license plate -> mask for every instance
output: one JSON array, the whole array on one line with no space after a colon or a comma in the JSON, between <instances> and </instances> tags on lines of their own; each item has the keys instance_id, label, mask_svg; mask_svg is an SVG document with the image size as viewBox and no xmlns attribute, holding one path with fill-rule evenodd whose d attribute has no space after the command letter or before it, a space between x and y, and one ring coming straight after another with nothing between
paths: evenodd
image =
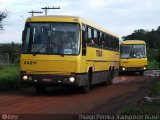
<instances>
[{"instance_id":1,"label":"license plate","mask_svg":"<svg viewBox=\"0 0 160 120\"><path fill-rule=\"evenodd\" d=\"M53 80L50 78L43 78L43 82L51 82Z\"/></svg>"}]
</instances>

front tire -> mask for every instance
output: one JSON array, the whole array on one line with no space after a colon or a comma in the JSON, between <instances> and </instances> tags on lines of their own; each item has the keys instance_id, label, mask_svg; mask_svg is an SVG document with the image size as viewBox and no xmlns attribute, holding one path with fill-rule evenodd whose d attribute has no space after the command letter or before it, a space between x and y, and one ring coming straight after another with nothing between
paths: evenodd
<instances>
[{"instance_id":1,"label":"front tire","mask_svg":"<svg viewBox=\"0 0 160 120\"><path fill-rule=\"evenodd\" d=\"M83 94L87 94L89 92L91 83L90 81L91 81L90 77L91 78L89 74L88 73L86 80L86 84L83 86L81 88Z\"/></svg>"},{"instance_id":2,"label":"front tire","mask_svg":"<svg viewBox=\"0 0 160 120\"><path fill-rule=\"evenodd\" d=\"M141 71L139 72L142 77L144 75L144 71Z\"/></svg>"},{"instance_id":3,"label":"front tire","mask_svg":"<svg viewBox=\"0 0 160 120\"><path fill-rule=\"evenodd\" d=\"M111 70L110 69L108 78L109 82L108 80L110 86L111 85L113 84L114 72L115 71Z\"/></svg>"},{"instance_id":4,"label":"front tire","mask_svg":"<svg viewBox=\"0 0 160 120\"><path fill-rule=\"evenodd\" d=\"M107 81L108 85L111 85L111 69L108 74L108 79L107 77L108 81L107 79L108 83Z\"/></svg>"}]
</instances>

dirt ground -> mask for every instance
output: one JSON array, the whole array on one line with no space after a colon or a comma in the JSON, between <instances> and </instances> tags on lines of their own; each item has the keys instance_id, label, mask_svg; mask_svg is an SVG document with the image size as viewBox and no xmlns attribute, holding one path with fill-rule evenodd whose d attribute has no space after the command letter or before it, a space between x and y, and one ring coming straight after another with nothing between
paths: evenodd
<instances>
[{"instance_id":1,"label":"dirt ground","mask_svg":"<svg viewBox=\"0 0 160 120\"><path fill-rule=\"evenodd\" d=\"M92 114L90 113L99 114L116 114L125 107L130 104L134 104L135 103L140 99L149 93L147 93L154 76L154 71L149 71L151 72L145 72L147 73L143 76L136 74L121 75L115 78L114 79L114 84L109 86L103 86L99 85L93 86L88 94L80 94L77 89L65 88L48 88L45 94L39 96L36 92L35 94L34 88L26 88L18 91L4 92L0 93L0 114L19 114L35 115L40 114L38 115L43 115L47 114L48 115L58 114L69 115L67 114L76 115L85 113L88 114Z\"/></svg>"}]
</instances>

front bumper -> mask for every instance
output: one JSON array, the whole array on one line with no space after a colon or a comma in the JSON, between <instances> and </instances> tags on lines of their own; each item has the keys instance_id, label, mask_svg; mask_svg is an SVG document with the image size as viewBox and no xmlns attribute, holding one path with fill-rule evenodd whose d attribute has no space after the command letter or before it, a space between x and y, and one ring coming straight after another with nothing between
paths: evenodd
<instances>
[{"instance_id":1,"label":"front bumper","mask_svg":"<svg viewBox=\"0 0 160 120\"><path fill-rule=\"evenodd\" d=\"M122 67L124 66L120 67L120 71L123 72L136 71L134 72L146 71L147 69L147 67L146 66L138 67Z\"/></svg>"},{"instance_id":2,"label":"front bumper","mask_svg":"<svg viewBox=\"0 0 160 120\"><path fill-rule=\"evenodd\" d=\"M32 85L41 84L49 86L52 85L50 86L55 85L66 85L79 86L79 83L80 77L76 75L58 75L42 74L27 74L21 73L21 80L24 84L25 83Z\"/></svg>"}]
</instances>

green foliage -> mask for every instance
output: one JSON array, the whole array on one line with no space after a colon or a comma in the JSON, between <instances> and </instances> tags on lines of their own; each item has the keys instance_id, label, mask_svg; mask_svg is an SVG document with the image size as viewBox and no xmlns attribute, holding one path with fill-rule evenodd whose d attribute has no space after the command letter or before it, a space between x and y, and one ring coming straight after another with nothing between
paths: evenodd
<instances>
[{"instance_id":1,"label":"green foliage","mask_svg":"<svg viewBox=\"0 0 160 120\"><path fill-rule=\"evenodd\" d=\"M19 58L20 54L19 56L21 48L21 44L16 44L13 42L10 44L0 44L0 53L8 53L9 55L9 59L10 63L19 63Z\"/></svg>"},{"instance_id":2,"label":"green foliage","mask_svg":"<svg viewBox=\"0 0 160 120\"><path fill-rule=\"evenodd\" d=\"M18 65L12 65L8 66L1 66L0 69L0 91L9 90L15 90L21 88L20 76L19 67Z\"/></svg>"},{"instance_id":3,"label":"green foliage","mask_svg":"<svg viewBox=\"0 0 160 120\"><path fill-rule=\"evenodd\" d=\"M5 12L0 12L0 31L3 30L3 26L2 22L4 18L5 19L7 17L7 13Z\"/></svg>"},{"instance_id":4,"label":"green foliage","mask_svg":"<svg viewBox=\"0 0 160 120\"><path fill-rule=\"evenodd\" d=\"M156 100L155 100L151 102L144 101L143 99L141 100L139 100L136 105L131 105L126 107L122 109L121 114L129 115L134 114L160 114L160 110L159 108L160 102L159 102ZM150 90L150 95L153 95L150 97L154 96L158 96L160 93L160 79L155 79L151 85Z\"/></svg>"},{"instance_id":5,"label":"green foliage","mask_svg":"<svg viewBox=\"0 0 160 120\"><path fill-rule=\"evenodd\" d=\"M122 37L123 40L134 40L135 39L140 40L144 40L146 43L148 48L151 48L158 49L160 45L160 26L156 29L158 30L147 31L142 29L136 30L130 35Z\"/></svg>"},{"instance_id":6,"label":"green foliage","mask_svg":"<svg viewBox=\"0 0 160 120\"><path fill-rule=\"evenodd\" d=\"M125 107L121 112L121 114L127 115L138 114L157 114L159 112L159 108L156 102L147 103L147 102L142 101L141 103L136 106L132 106L134 105L127 107Z\"/></svg>"},{"instance_id":7,"label":"green foliage","mask_svg":"<svg viewBox=\"0 0 160 120\"><path fill-rule=\"evenodd\" d=\"M155 49L151 48L149 49L148 47L147 51L148 63L148 69L160 69L160 49Z\"/></svg>"},{"instance_id":8,"label":"green foliage","mask_svg":"<svg viewBox=\"0 0 160 120\"><path fill-rule=\"evenodd\" d=\"M153 95L160 94L160 79L156 79L151 88L151 92Z\"/></svg>"},{"instance_id":9,"label":"green foliage","mask_svg":"<svg viewBox=\"0 0 160 120\"><path fill-rule=\"evenodd\" d=\"M148 69L160 69L160 63L155 60L150 61L149 59L148 64Z\"/></svg>"},{"instance_id":10,"label":"green foliage","mask_svg":"<svg viewBox=\"0 0 160 120\"><path fill-rule=\"evenodd\" d=\"M142 29L138 29L140 30L136 30L130 35L122 37L123 40L145 40L146 39L146 35L148 32Z\"/></svg>"},{"instance_id":11,"label":"green foliage","mask_svg":"<svg viewBox=\"0 0 160 120\"><path fill-rule=\"evenodd\" d=\"M149 48L151 49L147 49L147 56L149 61L155 60L158 61L159 57L159 50L157 49Z\"/></svg>"},{"instance_id":12,"label":"green foliage","mask_svg":"<svg viewBox=\"0 0 160 120\"><path fill-rule=\"evenodd\" d=\"M147 51L148 63L148 69L160 69L160 55L159 52L160 54L160 49L155 49L151 48L149 49L148 47Z\"/></svg>"},{"instance_id":13,"label":"green foliage","mask_svg":"<svg viewBox=\"0 0 160 120\"><path fill-rule=\"evenodd\" d=\"M135 110L137 112L141 111L139 109L133 106L129 106L124 108L123 109L121 112L121 114L129 115L135 113Z\"/></svg>"}]
</instances>

